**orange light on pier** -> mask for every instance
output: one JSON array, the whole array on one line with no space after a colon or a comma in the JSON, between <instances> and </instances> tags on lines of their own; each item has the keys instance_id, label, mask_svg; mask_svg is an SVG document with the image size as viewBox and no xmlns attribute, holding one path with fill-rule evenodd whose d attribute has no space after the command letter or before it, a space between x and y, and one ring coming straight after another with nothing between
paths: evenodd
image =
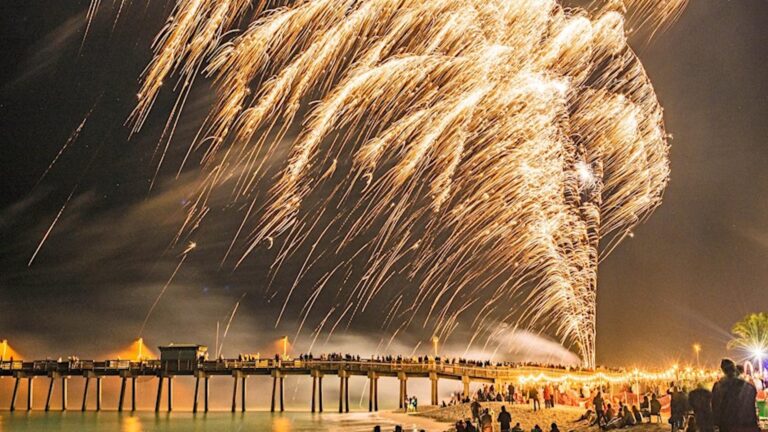
<instances>
[{"instance_id":1,"label":"orange light on pier","mask_svg":"<svg viewBox=\"0 0 768 432\"><path fill-rule=\"evenodd\" d=\"M154 359L158 358L157 354L148 349L145 345L143 338L137 338L127 347L113 354L110 354L110 357L127 360L141 360Z\"/></svg>"},{"instance_id":2,"label":"orange light on pier","mask_svg":"<svg viewBox=\"0 0 768 432\"><path fill-rule=\"evenodd\" d=\"M15 360L21 360L21 355L12 348L9 344L7 339L3 339L0 345L0 361L7 361L12 359Z\"/></svg>"}]
</instances>

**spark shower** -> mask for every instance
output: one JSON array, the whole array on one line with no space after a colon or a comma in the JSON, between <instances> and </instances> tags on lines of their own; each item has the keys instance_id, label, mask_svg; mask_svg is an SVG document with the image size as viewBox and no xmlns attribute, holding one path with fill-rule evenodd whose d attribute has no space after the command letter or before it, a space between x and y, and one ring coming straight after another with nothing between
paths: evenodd
<instances>
[{"instance_id":1,"label":"spark shower","mask_svg":"<svg viewBox=\"0 0 768 432\"><path fill-rule=\"evenodd\" d=\"M178 95L159 146L161 167L191 87L202 76L214 84L215 100L197 138L189 144L182 166L200 163L199 182L176 240L188 239L210 213L214 194L224 191L241 210L242 220L222 262L237 268L255 251L277 249L271 273L303 243L312 243L294 285L286 290L279 321L302 275L322 257L335 265L312 288L301 313L302 327L319 295L334 295L342 301L314 326L315 336L363 313L384 290L395 291L388 309L367 312L381 315L382 327L394 336L413 324L428 328L443 341L460 326L473 329L472 343L514 326L550 330L580 354L585 366L595 366L597 263L659 205L669 177L668 144L659 103L641 63L626 41L628 26L654 32L681 13L685 0L594 1L587 9L565 7L554 0L309 0L299 1L180 0L156 40L154 58L144 73L131 123L138 133L165 83L171 80ZM408 287L391 285L394 275L406 278ZM344 282L328 288L334 274ZM349 277L362 264L362 277ZM519 299L521 307L513 307L511 298Z\"/></svg>"}]
</instances>

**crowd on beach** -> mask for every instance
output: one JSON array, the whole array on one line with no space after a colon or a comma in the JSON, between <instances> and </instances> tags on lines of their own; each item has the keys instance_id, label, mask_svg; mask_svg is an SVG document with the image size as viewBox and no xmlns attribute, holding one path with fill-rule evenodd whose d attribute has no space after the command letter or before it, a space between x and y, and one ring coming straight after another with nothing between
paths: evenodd
<instances>
[{"instance_id":1,"label":"crowd on beach","mask_svg":"<svg viewBox=\"0 0 768 432\"><path fill-rule=\"evenodd\" d=\"M669 422L672 432L713 432L717 429L721 432L759 432L756 404L757 392L765 384L748 377L731 359L724 359L721 364L723 375L710 390L700 383L689 393L685 387L672 382L666 391L665 399L669 399ZM497 389L488 384L474 393L470 401L471 418L461 419L455 423L456 432L493 432L497 430L504 432L524 432L519 422L512 426L512 417L503 405L498 415L482 406L482 402L528 402L534 412L539 410L542 398L547 409L555 406L554 396L558 391L551 385L545 386L541 396L535 386L521 393L511 385L505 389ZM620 399L616 405L611 403L604 389L599 387L594 390L588 403L586 412L573 422L585 426L596 426L603 430L628 428L645 422L662 421L662 406L657 385L655 391L645 395L639 404L626 403ZM454 394L449 405L467 403L467 399ZM548 432L559 432L558 424L552 423ZM531 428L530 432L544 432L537 423ZM494 429L496 423L500 428Z\"/></svg>"}]
</instances>

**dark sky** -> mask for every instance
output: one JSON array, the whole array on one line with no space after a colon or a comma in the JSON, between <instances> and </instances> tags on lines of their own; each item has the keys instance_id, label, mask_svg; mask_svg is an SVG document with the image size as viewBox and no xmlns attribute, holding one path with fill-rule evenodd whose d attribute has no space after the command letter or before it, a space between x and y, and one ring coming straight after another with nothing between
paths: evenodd
<instances>
[{"instance_id":1,"label":"dark sky","mask_svg":"<svg viewBox=\"0 0 768 432\"><path fill-rule=\"evenodd\" d=\"M173 168L162 171L155 189L147 191L156 163L153 155L173 94L163 94L144 131L129 140L125 121L134 104L139 76L150 58L150 43L169 13L162 2L136 2L125 9L113 29L115 11L111 2L105 2L84 44L86 0L56 2L34 0L0 5L2 56L0 71L0 170L4 182L0 196L0 339L7 337L15 348L28 356L105 355L137 336L146 312L178 263L180 250L166 248L184 216L183 202L195 180L192 172L176 178ZM693 0L679 22L650 43L637 42L635 46L657 90L672 139L672 179L661 208L605 261L599 270L598 363L664 365L672 361L690 361L694 341L703 344L702 358L712 362L724 353L730 325L749 311L768 310L768 151L768 2L761 0ZM301 261L287 263L276 284L281 289L264 292L269 256L253 258L235 272L218 267L241 208L223 205L215 221L193 239L200 245L181 268L146 328L145 336L150 343L195 342L214 344L217 320L225 324L236 302L245 294L225 344L225 353L266 350L278 335L296 333L301 308L314 282L302 282L282 324L275 330L274 320ZM321 334L317 348L373 352L387 335L375 333L382 318L373 311L342 331L324 348ZM204 84L196 88L173 143L187 143L195 133L211 95ZM391 350L425 352L431 334L415 331L399 336ZM71 193L71 199L33 264L27 265L39 242ZM41 182L41 175L87 115L86 123ZM459 334L451 344L460 354L466 345ZM335 306L332 300L320 300L321 315ZM541 343L536 351L558 354L550 344ZM304 347L310 341L311 328L301 334ZM184 146L178 145L169 158L178 158ZM530 336L521 335L512 345Z\"/></svg>"}]
</instances>

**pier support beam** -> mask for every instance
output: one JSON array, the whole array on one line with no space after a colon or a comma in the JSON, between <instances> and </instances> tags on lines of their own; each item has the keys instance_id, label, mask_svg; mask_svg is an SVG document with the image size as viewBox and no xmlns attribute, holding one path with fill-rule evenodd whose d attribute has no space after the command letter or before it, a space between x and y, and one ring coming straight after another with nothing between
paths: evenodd
<instances>
[{"instance_id":1,"label":"pier support beam","mask_svg":"<svg viewBox=\"0 0 768 432\"><path fill-rule=\"evenodd\" d=\"M27 404L27 411L31 411L33 408L33 382L34 378L35 377L32 376L28 377L28 383Z\"/></svg>"},{"instance_id":2,"label":"pier support beam","mask_svg":"<svg viewBox=\"0 0 768 432\"><path fill-rule=\"evenodd\" d=\"M339 370L340 383L339 400L339 413L345 412L349 412L348 384L349 377L347 371L342 369L343 370Z\"/></svg>"},{"instance_id":3,"label":"pier support beam","mask_svg":"<svg viewBox=\"0 0 768 432\"><path fill-rule=\"evenodd\" d=\"M193 413L197 413L198 409L198 402L199 396L198 398L199 393L200 375L196 373L195 379L195 383L193 399Z\"/></svg>"},{"instance_id":4,"label":"pier support beam","mask_svg":"<svg viewBox=\"0 0 768 432\"><path fill-rule=\"evenodd\" d=\"M437 373L431 372L429 377L431 384L431 405L436 406L438 405L438 378Z\"/></svg>"},{"instance_id":5,"label":"pier support beam","mask_svg":"<svg viewBox=\"0 0 768 432\"><path fill-rule=\"evenodd\" d=\"M246 402L247 390L246 383L247 375L242 375L241 380L241 412L246 412Z\"/></svg>"},{"instance_id":6,"label":"pier support beam","mask_svg":"<svg viewBox=\"0 0 768 432\"><path fill-rule=\"evenodd\" d=\"M378 375L374 372L368 372L369 384L369 412L378 411L378 393L377 389Z\"/></svg>"},{"instance_id":7,"label":"pier support beam","mask_svg":"<svg viewBox=\"0 0 768 432\"><path fill-rule=\"evenodd\" d=\"M87 408L87 399L90 380L90 377L86 375L84 379L85 379L82 402L81 411L85 412Z\"/></svg>"},{"instance_id":8,"label":"pier support beam","mask_svg":"<svg viewBox=\"0 0 768 432\"><path fill-rule=\"evenodd\" d=\"M102 399L102 378L98 377L96 379L96 409L97 411L101 411Z\"/></svg>"},{"instance_id":9,"label":"pier support beam","mask_svg":"<svg viewBox=\"0 0 768 432\"><path fill-rule=\"evenodd\" d=\"M348 375L343 379L345 380L344 387L344 391L345 409L345 413L349 413L350 410L349 405L349 377Z\"/></svg>"},{"instance_id":10,"label":"pier support beam","mask_svg":"<svg viewBox=\"0 0 768 432\"><path fill-rule=\"evenodd\" d=\"M312 387L312 391L311 412L315 413L319 407L319 412L323 412L322 393L322 379L323 375L321 371L317 370L311 370L311 375L313 380Z\"/></svg>"},{"instance_id":11,"label":"pier support beam","mask_svg":"<svg viewBox=\"0 0 768 432\"><path fill-rule=\"evenodd\" d=\"M121 386L119 395L118 408L118 412L122 412L123 410L124 401L127 379L124 375L122 378L121 376Z\"/></svg>"},{"instance_id":12,"label":"pier support beam","mask_svg":"<svg viewBox=\"0 0 768 432\"><path fill-rule=\"evenodd\" d=\"M284 377L280 370L277 369L272 371L273 383L272 389L271 412L275 412L275 404L276 390L280 391L279 392L280 412L284 412Z\"/></svg>"},{"instance_id":13,"label":"pier support beam","mask_svg":"<svg viewBox=\"0 0 768 432\"><path fill-rule=\"evenodd\" d=\"M462 376L461 381L462 381L463 389L463 397L469 397L470 393L470 385L471 379L467 376Z\"/></svg>"},{"instance_id":14,"label":"pier support beam","mask_svg":"<svg viewBox=\"0 0 768 432\"><path fill-rule=\"evenodd\" d=\"M131 412L135 412L137 408L137 377L133 376L131 378Z\"/></svg>"},{"instance_id":15,"label":"pier support beam","mask_svg":"<svg viewBox=\"0 0 768 432\"><path fill-rule=\"evenodd\" d=\"M168 412L172 412L173 408L173 378L172 376L168 376L167 403L167 408Z\"/></svg>"},{"instance_id":16,"label":"pier support beam","mask_svg":"<svg viewBox=\"0 0 768 432\"><path fill-rule=\"evenodd\" d=\"M402 409L407 408L405 402L407 395L407 376L405 372L399 372L398 375L399 385L400 383L399 392L399 408Z\"/></svg>"},{"instance_id":17,"label":"pier support beam","mask_svg":"<svg viewBox=\"0 0 768 432\"><path fill-rule=\"evenodd\" d=\"M69 377L67 376L63 376L61 377L62 383L62 391L61 395L62 401L62 406L61 410L66 411L68 407L67 405L68 397L68 383Z\"/></svg>"},{"instance_id":18,"label":"pier support beam","mask_svg":"<svg viewBox=\"0 0 768 432\"><path fill-rule=\"evenodd\" d=\"M162 392L163 383L164 377L160 376L158 378L158 384L156 400L155 408L155 412L159 412L160 408Z\"/></svg>"},{"instance_id":19,"label":"pier support beam","mask_svg":"<svg viewBox=\"0 0 768 432\"><path fill-rule=\"evenodd\" d=\"M50 409L50 404L54 387L56 377L52 376L51 375L50 379L48 391L46 400L45 411L49 411Z\"/></svg>"},{"instance_id":20,"label":"pier support beam","mask_svg":"<svg viewBox=\"0 0 768 432\"><path fill-rule=\"evenodd\" d=\"M17 400L18 395L18 391L21 379L21 377L17 376L15 380L14 388L10 404L10 411L15 411L16 400Z\"/></svg>"},{"instance_id":21,"label":"pier support beam","mask_svg":"<svg viewBox=\"0 0 768 432\"><path fill-rule=\"evenodd\" d=\"M231 412L236 412L237 398L238 378L237 373L233 373L233 390L232 397Z\"/></svg>"},{"instance_id":22,"label":"pier support beam","mask_svg":"<svg viewBox=\"0 0 768 432\"><path fill-rule=\"evenodd\" d=\"M210 377L209 376L205 376L204 383L204 411L206 414L209 410L209 381Z\"/></svg>"}]
</instances>

